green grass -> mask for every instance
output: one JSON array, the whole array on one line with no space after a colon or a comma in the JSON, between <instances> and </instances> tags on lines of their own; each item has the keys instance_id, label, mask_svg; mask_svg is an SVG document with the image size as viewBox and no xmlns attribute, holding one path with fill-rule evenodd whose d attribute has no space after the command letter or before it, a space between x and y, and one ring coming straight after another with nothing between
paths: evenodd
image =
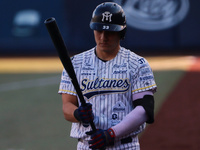
<instances>
[{"instance_id":1,"label":"green grass","mask_svg":"<svg viewBox=\"0 0 200 150\"><path fill-rule=\"evenodd\" d=\"M60 78L60 74L0 74L0 150L64 150L68 149L72 150L76 148L77 141L75 139L69 138L71 123L66 121L65 120L62 111L62 103L61 96L57 94ZM172 91L174 86L178 80L185 72L179 71L157 71L154 72L156 80L158 87L158 91L155 95L156 105L156 113L159 109L166 96ZM44 80L47 78L49 80Z\"/></svg>"},{"instance_id":2,"label":"green grass","mask_svg":"<svg viewBox=\"0 0 200 150\"><path fill-rule=\"evenodd\" d=\"M5 85L11 83L15 83L13 86L18 82L18 88L10 91L6 90L0 91L0 140L0 148L1 150L5 149L6 150L10 149L17 150L21 149L26 150L53 150L57 149L61 150L68 149L75 149L76 145L76 141L69 138L70 127L71 125L69 122L65 121L63 116L62 109L62 103L61 96L57 94L59 83L60 78L60 74L5 74L0 76L0 86ZM55 77L55 85L54 83L47 85L39 85L37 86L34 82L39 78L43 79L46 77ZM33 87L27 87L23 88L23 81L31 81L30 83L35 84Z\"/></svg>"}]
</instances>

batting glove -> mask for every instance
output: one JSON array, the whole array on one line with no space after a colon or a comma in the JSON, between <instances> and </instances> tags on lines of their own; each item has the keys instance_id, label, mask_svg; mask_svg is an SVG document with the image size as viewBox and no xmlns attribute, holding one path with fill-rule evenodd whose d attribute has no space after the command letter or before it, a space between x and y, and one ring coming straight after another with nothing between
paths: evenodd
<instances>
[{"instance_id":1,"label":"batting glove","mask_svg":"<svg viewBox=\"0 0 200 150\"><path fill-rule=\"evenodd\" d=\"M82 123L84 127L88 127L90 122L94 120L94 115L92 111L92 104L90 103L86 103L86 105L84 106L81 105L79 108L74 111L74 116L78 121L82 122Z\"/></svg>"},{"instance_id":2,"label":"batting glove","mask_svg":"<svg viewBox=\"0 0 200 150\"><path fill-rule=\"evenodd\" d=\"M90 146L89 147L89 148L94 149L105 149L107 145L108 146L114 145L115 135L115 134L112 128L110 128L106 130L99 129L98 128L96 132L90 131L91 132L86 132L86 134L91 136L91 140L88 141L90 142L88 142Z\"/></svg>"}]
</instances>

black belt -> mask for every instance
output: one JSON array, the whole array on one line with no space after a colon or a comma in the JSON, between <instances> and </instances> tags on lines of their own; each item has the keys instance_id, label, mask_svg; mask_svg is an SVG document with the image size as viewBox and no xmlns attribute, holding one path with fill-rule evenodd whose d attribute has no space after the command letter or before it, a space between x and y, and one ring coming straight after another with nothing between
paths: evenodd
<instances>
[{"instance_id":1,"label":"black belt","mask_svg":"<svg viewBox=\"0 0 200 150\"><path fill-rule=\"evenodd\" d=\"M129 135L129 137L121 139L121 144L131 143L132 141L132 139ZM83 139L79 138L78 140L79 142L83 142Z\"/></svg>"},{"instance_id":2,"label":"black belt","mask_svg":"<svg viewBox=\"0 0 200 150\"><path fill-rule=\"evenodd\" d=\"M121 144L131 143L132 141L132 139L129 135L129 137L121 139Z\"/></svg>"}]
</instances>

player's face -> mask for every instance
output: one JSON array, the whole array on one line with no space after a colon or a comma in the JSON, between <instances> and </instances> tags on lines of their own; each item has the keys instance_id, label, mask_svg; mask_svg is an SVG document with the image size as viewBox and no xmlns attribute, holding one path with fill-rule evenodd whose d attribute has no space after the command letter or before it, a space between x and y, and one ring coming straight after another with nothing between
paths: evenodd
<instances>
[{"instance_id":1,"label":"player's face","mask_svg":"<svg viewBox=\"0 0 200 150\"><path fill-rule=\"evenodd\" d=\"M107 52L117 51L119 50L120 42L120 37L119 32L104 31L100 31L94 30L94 35L97 46L97 50Z\"/></svg>"}]
</instances>

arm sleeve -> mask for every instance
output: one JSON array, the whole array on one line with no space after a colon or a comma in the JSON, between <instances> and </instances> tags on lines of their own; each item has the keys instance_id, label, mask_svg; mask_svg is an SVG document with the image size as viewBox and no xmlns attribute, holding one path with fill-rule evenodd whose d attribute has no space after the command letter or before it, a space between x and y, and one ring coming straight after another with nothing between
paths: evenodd
<instances>
[{"instance_id":1,"label":"arm sleeve","mask_svg":"<svg viewBox=\"0 0 200 150\"><path fill-rule=\"evenodd\" d=\"M116 137L120 137L125 135L133 131L137 130L137 128L145 122L148 118L144 109L142 106L138 106L130 112L120 123L112 127L113 131L114 130Z\"/></svg>"},{"instance_id":2,"label":"arm sleeve","mask_svg":"<svg viewBox=\"0 0 200 150\"><path fill-rule=\"evenodd\" d=\"M130 112L120 123L112 127L113 131L114 130L116 137L120 137L129 133L136 130L138 127L148 120L148 116L143 106L138 106ZM152 95L153 97L153 91L149 90L151 91L146 91L135 94L132 95L132 100L134 101L138 99L142 98L146 95Z\"/></svg>"}]
</instances>

